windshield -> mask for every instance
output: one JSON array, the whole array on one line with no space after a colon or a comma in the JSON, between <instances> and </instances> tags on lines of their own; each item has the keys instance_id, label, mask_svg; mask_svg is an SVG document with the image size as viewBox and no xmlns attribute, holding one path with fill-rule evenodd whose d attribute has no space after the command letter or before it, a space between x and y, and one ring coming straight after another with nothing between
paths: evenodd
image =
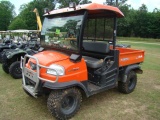
<instances>
[{"instance_id":1,"label":"windshield","mask_svg":"<svg viewBox=\"0 0 160 120\"><path fill-rule=\"evenodd\" d=\"M71 15L73 16L68 16L50 17L46 17L44 21L42 30L41 34L45 36L44 40L41 43L42 47L43 45L56 48L72 50L78 50L78 40L80 32L83 16L84 15Z\"/></svg>"}]
</instances>

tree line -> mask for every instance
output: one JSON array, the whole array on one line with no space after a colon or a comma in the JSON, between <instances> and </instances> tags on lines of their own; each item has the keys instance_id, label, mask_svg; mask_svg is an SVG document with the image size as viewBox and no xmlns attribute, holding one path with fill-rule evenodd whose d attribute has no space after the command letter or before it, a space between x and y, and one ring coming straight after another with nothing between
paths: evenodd
<instances>
[{"instance_id":1,"label":"tree line","mask_svg":"<svg viewBox=\"0 0 160 120\"><path fill-rule=\"evenodd\" d=\"M118 36L127 37L133 37L154 38L160 38L160 27L159 29L160 23L160 10L156 8L151 12L149 12L147 6L144 4L141 5L138 10L133 9L131 5L129 5L125 2L128 0L119 0L119 4L116 4L117 0L106 0L106 4L109 5L118 6L120 10L124 13L125 17L118 20ZM15 6L9 1L1 1L0 4L0 31L6 30L23 29L36 30L37 28L36 16L34 12L33 13L34 8L37 8L42 21L44 20L43 14L44 8L48 8L51 10L55 8L55 4L52 3L58 2L60 8L69 6L67 0L40 0L34 0L26 4L21 5L20 10L19 8L20 12L16 17L15 10L14 12ZM88 0L84 0L80 3L79 2L79 0L71 0L73 1L77 4L81 4L90 3L90 1Z\"/></svg>"}]
</instances>

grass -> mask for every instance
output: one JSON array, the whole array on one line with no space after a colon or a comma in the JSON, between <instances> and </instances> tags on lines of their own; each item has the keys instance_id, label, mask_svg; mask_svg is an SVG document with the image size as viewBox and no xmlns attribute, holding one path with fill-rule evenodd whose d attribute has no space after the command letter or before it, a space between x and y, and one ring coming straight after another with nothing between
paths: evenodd
<instances>
[{"instance_id":1,"label":"grass","mask_svg":"<svg viewBox=\"0 0 160 120\"><path fill-rule=\"evenodd\" d=\"M131 47L137 49L141 49L145 50L145 62L141 65L144 72L142 75L138 75L138 82L135 91L128 95L117 92L117 88L109 90L93 96L89 98L84 98L82 103L81 108L77 114L71 119L74 120L131 120L159 120L160 118L160 63L159 58L160 60L160 46L156 45L141 44L135 43L131 43ZM4 73L0 68L0 84L1 82L0 91L0 120L30 120L28 119L35 120L55 120L48 111L46 106L46 102L47 98L45 97L41 97L37 99L30 97L24 93L23 89L22 91L21 79L16 80L11 78L8 74Z\"/></svg>"},{"instance_id":2,"label":"grass","mask_svg":"<svg viewBox=\"0 0 160 120\"><path fill-rule=\"evenodd\" d=\"M117 37L117 40L122 41L120 40L124 41L122 40L129 41L134 41L145 42L143 41L148 42L160 42L160 39L146 38L142 38L138 37L140 38L136 37Z\"/></svg>"}]
</instances>

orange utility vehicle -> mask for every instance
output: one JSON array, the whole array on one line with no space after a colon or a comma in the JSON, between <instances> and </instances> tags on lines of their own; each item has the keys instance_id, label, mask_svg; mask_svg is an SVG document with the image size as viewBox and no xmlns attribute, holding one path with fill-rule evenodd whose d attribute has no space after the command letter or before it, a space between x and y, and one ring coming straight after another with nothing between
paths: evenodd
<instances>
[{"instance_id":1,"label":"orange utility vehicle","mask_svg":"<svg viewBox=\"0 0 160 120\"><path fill-rule=\"evenodd\" d=\"M70 7L51 11L46 11L45 17L41 33L42 37L40 45L44 47L44 51L38 53L32 56L28 55L21 59L21 64L23 76L23 88L26 93L31 96L36 97L45 94L49 94L47 102L47 106L52 115L59 119L66 119L70 118L79 110L82 99L82 94L84 94L88 97L97 93L116 87L117 83L119 91L127 94L132 92L135 89L137 81L137 73L142 73L140 65L144 60L144 51L127 48L121 48L115 47L116 39L116 24L117 18L121 18L124 17L123 13L116 7L94 3L76 6L74 3L70 3ZM108 41L113 40L113 45L110 45Z\"/></svg>"}]
</instances>

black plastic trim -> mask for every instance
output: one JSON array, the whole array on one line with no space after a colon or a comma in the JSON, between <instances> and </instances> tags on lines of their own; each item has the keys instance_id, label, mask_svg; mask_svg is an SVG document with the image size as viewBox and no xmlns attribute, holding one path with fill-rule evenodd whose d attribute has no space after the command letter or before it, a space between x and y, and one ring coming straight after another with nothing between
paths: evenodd
<instances>
[{"instance_id":1,"label":"black plastic trim","mask_svg":"<svg viewBox=\"0 0 160 120\"><path fill-rule=\"evenodd\" d=\"M78 62L81 61L82 56L75 54L71 54L70 59L70 60L74 62Z\"/></svg>"},{"instance_id":2,"label":"black plastic trim","mask_svg":"<svg viewBox=\"0 0 160 120\"><path fill-rule=\"evenodd\" d=\"M115 49L116 43L117 30L117 19L115 15L114 20L114 24L113 37L113 49Z\"/></svg>"},{"instance_id":3,"label":"black plastic trim","mask_svg":"<svg viewBox=\"0 0 160 120\"><path fill-rule=\"evenodd\" d=\"M130 65L125 68L122 79L121 81L124 82L126 82L128 73L132 70L139 69L140 69L140 68L139 64L133 64L135 65Z\"/></svg>"},{"instance_id":4,"label":"black plastic trim","mask_svg":"<svg viewBox=\"0 0 160 120\"><path fill-rule=\"evenodd\" d=\"M82 46L83 42L83 37L85 25L85 23L87 20L88 15L88 11L85 11L82 25L80 32L79 43L79 48L81 57L82 56L83 44Z\"/></svg>"},{"instance_id":5,"label":"black plastic trim","mask_svg":"<svg viewBox=\"0 0 160 120\"><path fill-rule=\"evenodd\" d=\"M59 82L53 83L46 81L45 82L43 85L43 87L48 88L53 90L60 89L64 89L72 87L76 86L74 87L80 87L85 93L88 98L89 96L89 95L86 84L87 81L81 82L79 82L75 80L68 82L60 82L62 83Z\"/></svg>"}]
</instances>

